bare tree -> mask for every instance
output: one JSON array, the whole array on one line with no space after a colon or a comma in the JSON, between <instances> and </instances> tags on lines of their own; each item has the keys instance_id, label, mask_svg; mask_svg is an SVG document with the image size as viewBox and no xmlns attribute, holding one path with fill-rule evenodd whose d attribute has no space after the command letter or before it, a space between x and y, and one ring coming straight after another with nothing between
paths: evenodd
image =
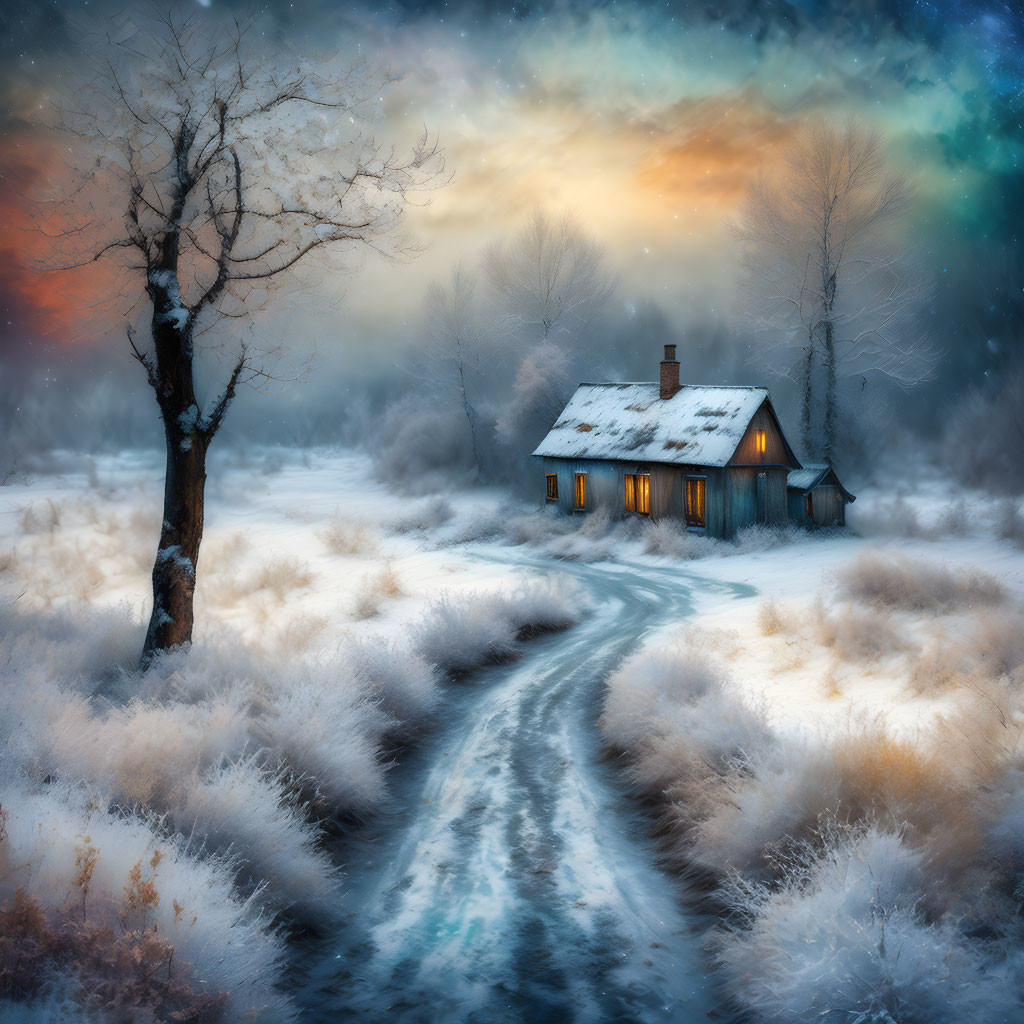
<instances>
[{"instance_id":1,"label":"bare tree","mask_svg":"<svg viewBox=\"0 0 1024 1024\"><path fill-rule=\"evenodd\" d=\"M448 288L435 283L428 291L426 316L427 336L423 359L429 382L443 392L453 393L461 407L469 428L473 454L478 478L483 478L482 446L479 438L480 418L473 398L479 394L482 375L491 353L490 335L476 315L475 298L475 281L460 265L452 269Z\"/></svg>"},{"instance_id":2,"label":"bare tree","mask_svg":"<svg viewBox=\"0 0 1024 1024\"><path fill-rule=\"evenodd\" d=\"M749 196L738 232L743 245L753 321L773 336L788 339L770 350L769 361L775 370L793 375L800 392L802 445L809 456L832 460L839 434L840 388L844 379L863 391L872 376L880 375L905 389L929 377L937 357L920 331L917 315L928 290L913 256L895 240L893 230L913 195L905 177L886 173L882 137L850 121L841 128L822 122L808 129L790 152L782 182L759 181Z\"/></svg>"},{"instance_id":3,"label":"bare tree","mask_svg":"<svg viewBox=\"0 0 1024 1024\"><path fill-rule=\"evenodd\" d=\"M357 66L332 74L329 62L279 61L263 56L267 45L249 22L218 30L209 17L173 12L156 18L142 31L127 22L109 46L98 78L78 91L63 112L62 127L74 134L86 168L71 192L42 210L39 221L59 252L48 265L65 268L113 258L132 299L143 308L148 330L128 329L132 352L144 369L161 413L166 441L166 472L162 526L153 573L153 606L142 662L161 650L190 642L193 625L193 599L203 525L207 451L240 385L268 375L252 345L238 344L205 402L196 397L211 388L209 360L199 361L201 344L223 353L229 318L246 317L264 306L270 290L288 273L315 254L365 247L394 258L414 252L395 232L412 191L441 183L441 155L424 135L406 157L378 145L367 131L372 105L390 79Z\"/></svg>"},{"instance_id":4,"label":"bare tree","mask_svg":"<svg viewBox=\"0 0 1024 1024\"><path fill-rule=\"evenodd\" d=\"M494 246L485 254L484 269L498 296L506 323L525 332L527 338L541 342L578 339L609 299L613 284L603 269L603 249L585 233L579 223L568 214L555 221L538 210L532 216L528 225L508 243Z\"/></svg>"},{"instance_id":5,"label":"bare tree","mask_svg":"<svg viewBox=\"0 0 1024 1024\"><path fill-rule=\"evenodd\" d=\"M573 377L573 357L586 350L585 337L588 328L607 305L614 285L604 266L604 251L569 213L554 219L537 210L523 229L505 243L493 246L484 255L484 269L497 299L500 322L506 336L527 347L507 353L514 368L513 392L497 421L497 437L519 458L539 441L570 397Z\"/></svg>"}]
</instances>

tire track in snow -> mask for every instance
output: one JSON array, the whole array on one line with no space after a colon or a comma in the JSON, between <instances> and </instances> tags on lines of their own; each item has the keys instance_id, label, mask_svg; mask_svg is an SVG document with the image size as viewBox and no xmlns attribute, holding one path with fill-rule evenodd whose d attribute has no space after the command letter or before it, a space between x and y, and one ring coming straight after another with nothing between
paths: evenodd
<instances>
[{"instance_id":1,"label":"tire track in snow","mask_svg":"<svg viewBox=\"0 0 1024 1024\"><path fill-rule=\"evenodd\" d=\"M357 834L347 853L346 926L295 973L296 993L306 1021L336 1021L356 1017L420 1024L439 1022L694 1022L706 1019L718 1000L713 980L704 974L699 923L680 908L676 883L657 868L639 816L624 795L614 769L600 761L599 715L605 677L654 628L692 614L694 587L745 596L752 588L714 583L685 572L624 566L567 564L523 557L519 564L574 575L594 601L597 609L571 631L530 641L520 662L478 672L445 703L445 724L399 769L390 810Z\"/></svg>"}]
</instances>

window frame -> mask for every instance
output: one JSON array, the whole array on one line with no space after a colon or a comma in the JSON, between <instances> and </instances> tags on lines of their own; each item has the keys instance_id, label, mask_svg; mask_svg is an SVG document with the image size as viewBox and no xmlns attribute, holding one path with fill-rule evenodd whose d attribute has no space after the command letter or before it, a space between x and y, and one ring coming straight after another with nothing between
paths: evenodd
<instances>
[{"instance_id":1,"label":"window frame","mask_svg":"<svg viewBox=\"0 0 1024 1024\"><path fill-rule=\"evenodd\" d=\"M650 516L650 490L651 482L650 473L635 473L636 481L636 510L638 514ZM641 480L644 482L641 487Z\"/></svg>"},{"instance_id":2,"label":"window frame","mask_svg":"<svg viewBox=\"0 0 1024 1024\"><path fill-rule=\"evenodd\" d=\"M626 473L624 476L624 509L628 512L636 512L636 473Z\"/></svg>"},{"instance_id":3,"label":"window frame","mask_svg":"<svg viewBox=\"0 0 1024 1024\"><path fill-rule=\"evenodd\" d=\"M707 516L706 511L706 485L707 477L702 475L685 475L684 480L684 514L687 527L695 529L706 529ZM691 513L690 490L689 486L691 482L698 486L700 513L699 522Z\"/></svg>"},{"instance_id":4,"label":"window frame","mask_svg":"<svg viewBox=\"0 0 1024 1024\"><path fill-rule=\"evenodd\" d=\"M546 476L546 501L558 501L558 477L557 473L548 473Z\"/></svg>"},{"instance_id":5,"label":"window frame","mask_svg":"<svg viewBox=\"0 0 1024 1024\"><path fill-rule=\"evenodd\" d=\"M650 473L646 472L624 473L624 511L650 516Z\"/></svg>"},{"instance_id":6,"label":"window frame","mask_svg":"<svg viewBox=\"0 0 1024 1024\"><path fill-rule=\"evenodd\" d=\"M588 474L585 472L574 472L574 503L573 507L575 511L585 511L587 506L587 478Z\"/></svg>"}]
</instances>

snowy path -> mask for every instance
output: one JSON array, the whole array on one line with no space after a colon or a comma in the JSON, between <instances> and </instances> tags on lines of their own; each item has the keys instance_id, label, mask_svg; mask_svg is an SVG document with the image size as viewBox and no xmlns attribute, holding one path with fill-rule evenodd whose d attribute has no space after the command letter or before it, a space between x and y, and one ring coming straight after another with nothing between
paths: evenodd
<instances>
[{"instance_id":1,"label":"snowy path","mask_svg":"<svg viewBox=\"0 0 1024 1024\"><path fill-rule=\"evenodd\" d=\"M442 726L395 773L391 809L355 836L347 850L345 923L340 932L306 956L293 978L304 1021L379 1020L410 1022L692 1022L704 1020L716 1001L712 980L703 975L697 924L681 912L674 882L656 867L644 825L625 796L614 768L600 760L598 719L604 678L653 629L693 613L693 592L748 595L753 588L707 581L690 573L613 565L580 565L524 559L523 565L573 574L595 601L595 610L569 632L531 641L521 661L481 672L456 687Z\"/></svg>"}]
</instances>

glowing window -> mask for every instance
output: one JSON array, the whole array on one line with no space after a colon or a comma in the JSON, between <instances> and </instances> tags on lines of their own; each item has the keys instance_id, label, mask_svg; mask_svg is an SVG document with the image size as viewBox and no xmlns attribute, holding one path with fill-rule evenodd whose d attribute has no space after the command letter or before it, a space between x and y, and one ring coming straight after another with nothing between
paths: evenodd
<instances>
[{"instance_id":1,"label":"glowing window","mask_svg":"<svg viewBox=\"0 0 1024 1024\"><path fill-rule=\"evenodd\" d=\"M646 474L637 474L636 481L637 512L644 514L650 514L650 476Z\"/></svg>"},{"instance_id":2,"label":"glowing window","mask_svg":"<svg viewBox=\"0 0 1024 1024\"><path fill-rule=\"evenodd\" d=\"M756 452L759 454L765 454L767 449L767 442L766 431L763 429L757 429L755 432L755 442Z\"/></svg>"},{"instance_id":3,"label":"glowing window","mask_svg":"<svg viewBox=\"0 0 1024 1024\"><path fill-rule=\"evenodd\" d=\"M686 521L688 525L701 527L705 526L705 486L706 482L705 478L687 477L685 481L685 507Z\"/></svg>"},{"instance_id":4,"label":"glowing window","mask_svg":"<svg viewBox=\"0 0 1024 1024\"><path fill-rule=\"evenodd\" d=\"M806 496L805 502L806 512L806 516L809 518L813 518L813 506L812 493L809 492Z\"/></svg>"},{"instance_id":5,"label":"glowing window","mask_svg":"<svg viewBox=\"0 0 1024 1024\"><path fill-rule=\"evenodd\" d=\"M558 483L556 474L546 474L547 500L552 501L557 500L558 496Z\"/></svg>"},{"instance_id":6,"label":"glowing window","mask_svg":"<svg viewBox=\"0 0 1024 1024\"><path fill-rule=\"evenodd\" d=\"M587 473L577 473L574 475L575 487L575 503L574 508L583 510L586 506L587 488Z\"/></svg>"},{"instance_id":7,"label":"glowing window","mask_svg":"<svg viewBox=\"0 0 1024 1024\"><path fill-rule=\"evenodd\" d=\"M626 474L624 478L624 488L625 510L632 511L650 515L650 476L646 474Z\"/></svg>"}]
</instances>

